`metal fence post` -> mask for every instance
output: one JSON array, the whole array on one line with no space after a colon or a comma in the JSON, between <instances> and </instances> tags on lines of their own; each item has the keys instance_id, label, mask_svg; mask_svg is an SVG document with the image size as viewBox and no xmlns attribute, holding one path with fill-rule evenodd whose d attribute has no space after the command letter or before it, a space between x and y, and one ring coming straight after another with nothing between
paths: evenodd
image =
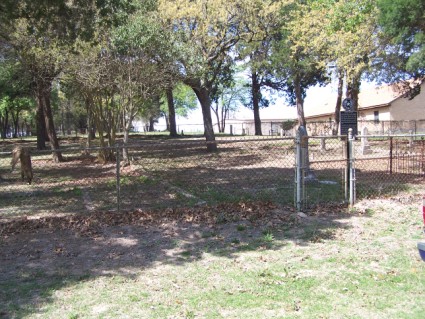
<instances>
[{"instance_id":1,"label":"metal fence post","mask_svg":"<svg viewBox=\"0 0 425 319\"><path fill-rule=\"evenodd\" d=\"M116 144L116 181L117 199L117 213L120 213L120 200L121 202L120 195L120 151L119 144Z\"/></svg>"},{"instance_id":2,"label":"metal fence post","mask_svg":"<svg viewBox=\"0 0 425 319\"><path fill-rule=\"evenodd\" d=\"M295 196L295 204L297 211L301 211L302 207L303 199L303 171L302 164L303 162L301 148L301 136L299 130L297 130L295 142L296 146L296 168L295 179L296 177L295 183L296 187Z\"/></svg>"},{"instance_id":3,"label":"metal fence post","mask_svg":"<svg viewBox=\"0 0 425 319\"><path fill-rule=\"evenodd\" d=\"M355 169L354 160L355 162L353 147L353 143L354 139L353 134L352 135L353 131L351 128L348 131L348 148L349 170L349 203L351 207L355 204L356 196L356 184Z\"/></svg>"}]
</instances>

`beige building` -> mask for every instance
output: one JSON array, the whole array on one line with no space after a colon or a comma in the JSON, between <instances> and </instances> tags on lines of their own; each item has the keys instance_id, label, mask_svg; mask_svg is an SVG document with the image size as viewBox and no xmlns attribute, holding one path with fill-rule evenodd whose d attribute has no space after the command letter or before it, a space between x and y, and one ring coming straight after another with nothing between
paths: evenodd
<instances>
[{"instance_id":1,"label":"beige building","mask_svg":"<svg viewBox=\"0 0 425 319\"><path fill-rule=\"evenodd\" d=\"M425 132L425 83L421 83L421 93L410 100L406 94L400 92L395 85L390 85L363 89L359 95L358 120L359 131L363 126L367 126L370 132L383 134L391 132L400 133L406 133L410 130L414 132ZM309 134L314 135L330 135L334 126L336 96L332 96L321 102L319 100L317 105L309 105L305 107L305 113Z\"/></svg>"}]
</instances>

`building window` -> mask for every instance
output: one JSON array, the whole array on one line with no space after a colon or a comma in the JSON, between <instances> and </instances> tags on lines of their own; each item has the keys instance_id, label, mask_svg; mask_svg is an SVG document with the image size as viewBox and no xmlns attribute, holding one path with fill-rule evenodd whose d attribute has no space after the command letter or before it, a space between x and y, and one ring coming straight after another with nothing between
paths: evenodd
<instances>
[{"instance_id":1,"label":"building window","mask_svg":"<svg viewBox=\"0 0 425 319\"><path fill-rule=\"evenodd\" d=\"M375 123L379 123L379 111L374 111L374 121Z\"/></svg>"}]
</instances>

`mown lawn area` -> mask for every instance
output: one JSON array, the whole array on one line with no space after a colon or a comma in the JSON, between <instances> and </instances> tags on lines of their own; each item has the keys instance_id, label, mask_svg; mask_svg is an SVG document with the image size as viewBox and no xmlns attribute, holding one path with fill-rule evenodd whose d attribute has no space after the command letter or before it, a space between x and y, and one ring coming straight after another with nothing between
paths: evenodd
<instances>
[{"instance_id":1,"label":"mown lawn area","mask_svg":"<svg viewBox=\"0 0 425 319\"><path fill-rule=\"evenodd\" d=\"M128 217L112 216L117 220L102 223L97 219L33 219L16 221L12 228L10 221L0 224L0 318L266 318L424 318L425 263L420 260L416 246L418 241L425 240L422 230L422 191L387 198L360 202L352 209L340 207L324 207L301 215L283 207L238 204L227 209L223 206L212 209L205 207L178 216L170 210L156 219Z\"/></svg>"}]
</instances>

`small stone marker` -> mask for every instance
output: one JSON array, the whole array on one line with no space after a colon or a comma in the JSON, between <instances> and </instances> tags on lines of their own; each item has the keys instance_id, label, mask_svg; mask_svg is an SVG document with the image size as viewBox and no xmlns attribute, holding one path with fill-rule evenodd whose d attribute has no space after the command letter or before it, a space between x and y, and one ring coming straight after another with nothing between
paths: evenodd
<instances>
[{"instance_id":1,"label":"small stone marker","mask_svg":"<svg viewBox=\"0 0 425 319\"><path fill-rule=\"evenodd\" d=\"M324 152L326 151L326 141L325 137L321 137L320 142L321 147L321 151Z\"/></svg>"},{"instance_id":2,"label":"small stone marker","mask_svg":"<svg viewBox=\"0 0 425 319\"><path fill-rule=\"evenodd\" d=\"M368 135L368 131L367 127L363 127L361 131L361 136L362 134L361 141L361 154L364 155L371 154L372 152L372 151L368 142L367 135Z\"/></svg>"},{"instance_id":3,"label":"small stone marker","mask_svg":"<svg viewBox=\"0 0 425 319\"><path fill-rule=\"evenodd\" d=\"M413 134L413 130L409 130L409 136L410 134L409 141L409 147L412 148L414 144Z\"/></svg>"}]
</instances>

